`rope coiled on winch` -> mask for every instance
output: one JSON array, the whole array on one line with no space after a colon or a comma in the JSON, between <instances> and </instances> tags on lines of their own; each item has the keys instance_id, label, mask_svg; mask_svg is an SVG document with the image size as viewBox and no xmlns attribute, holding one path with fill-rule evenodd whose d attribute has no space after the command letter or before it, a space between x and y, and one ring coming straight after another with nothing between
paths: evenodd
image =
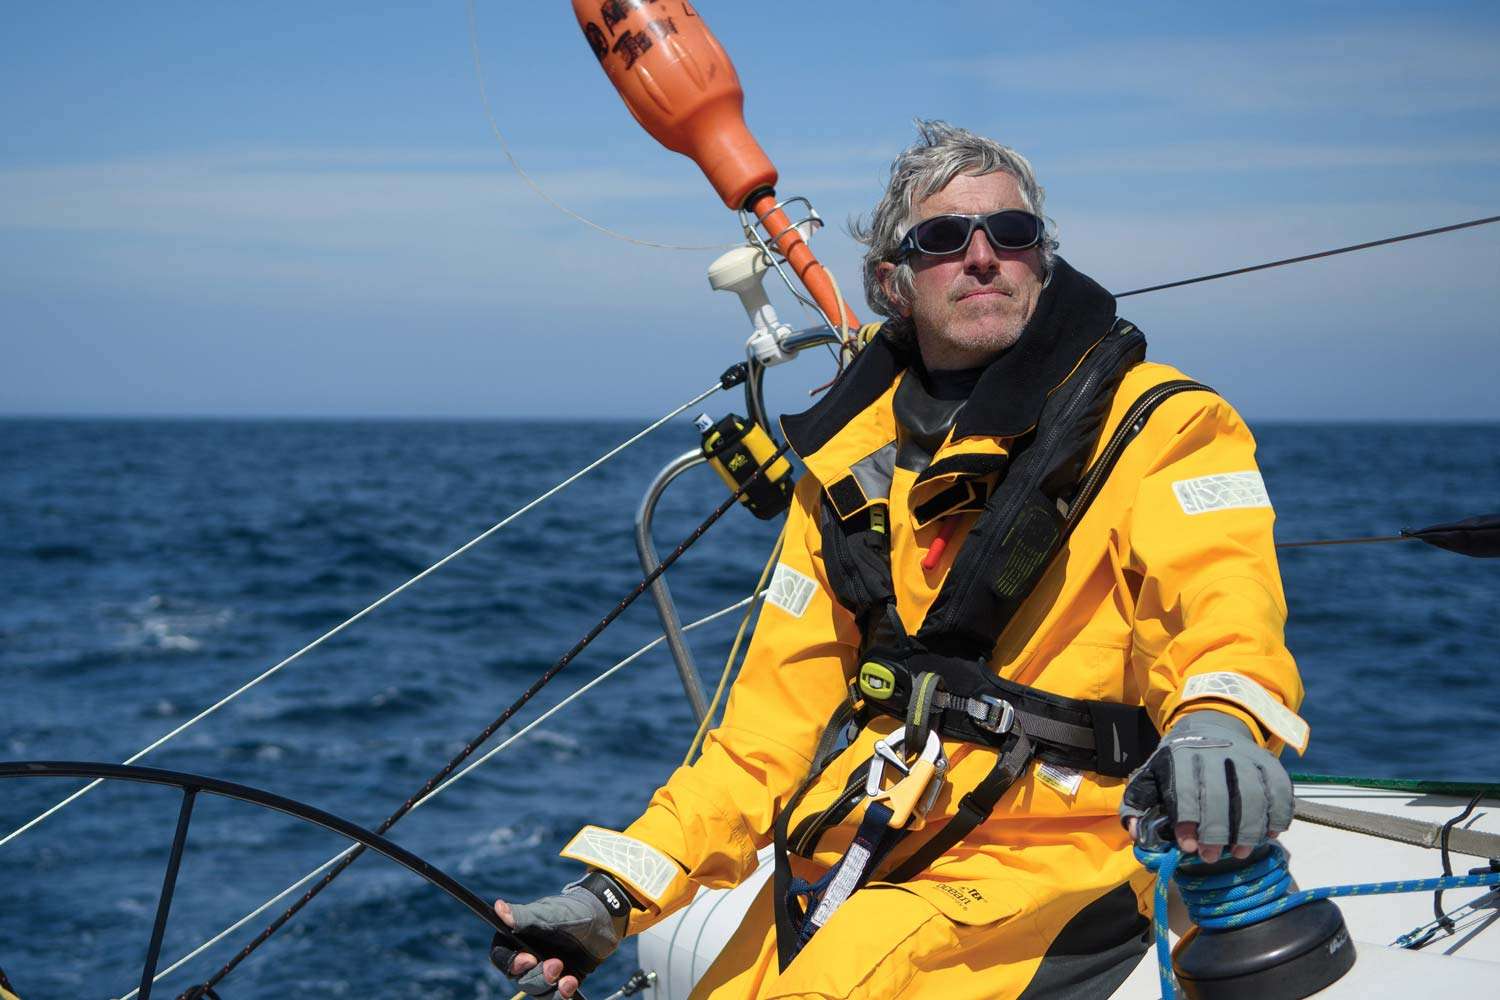
<instances>
[{"instance_id":1,"label":"rope coiled on winch","mask_svg":"<svg viewBox=\"0 0 1500 1000\"><path fill-rule=\"evenodd\" d=\"M1255 924L1313 901L1328 898L1500 886L1500 872L1334 886L1292 891L1285 849L1275 842L1265 857L1233 871L1203 876L1177 875L1179 865L1190 858L1173 845L1158 851L1135 846L1135 857L1156 876L1153 911L1153 929L1163 999L1180 997L1173 974L1168 932L1168 889L1175 878L1191 922L1207 931L1226 930Z\"/></svg>"}]
</instances>

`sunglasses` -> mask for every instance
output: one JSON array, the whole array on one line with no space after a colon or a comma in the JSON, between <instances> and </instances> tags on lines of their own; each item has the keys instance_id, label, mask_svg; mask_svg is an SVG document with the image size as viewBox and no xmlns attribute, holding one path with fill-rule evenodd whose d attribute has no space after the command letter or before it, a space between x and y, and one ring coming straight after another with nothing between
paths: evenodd
<instances>
[{"instance_id":1,"label":"sunglasses","mask_svg":"<svg viewBox=\"0 0 1500 1000\"><path fill-rule=\"evenodd\" d=\"M897 248L897 260L903 260L914 252L926 255L950 255L966 250L976 228L983 227L993 249L1022 250L1035 246L1041 241L1044 230L1043 220L1035 214L1020 210L1004 210L986 215L939 215L916 224L906 234Z\"/></svg>"}]
</instances>

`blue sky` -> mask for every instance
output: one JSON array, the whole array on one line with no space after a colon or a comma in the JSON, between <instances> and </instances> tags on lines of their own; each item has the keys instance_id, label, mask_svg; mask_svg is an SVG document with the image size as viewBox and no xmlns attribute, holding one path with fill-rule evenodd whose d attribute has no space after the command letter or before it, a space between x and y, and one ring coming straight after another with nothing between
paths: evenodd
<instances>
[{"instance_id":1,"label":"blue sky","mask_svg":"<svg viewBox=\"0 0 1500 1000\"><path fill-rule=\"evenodd\" d=\"M738 356L748 327L733 298L709 292L703 274L714 253L652 250L610 240L563 217L528 191L503 160L479 96L464 0L400 6L330 3L5 4L0 20L0 390L0 413L102 415L652 416L695 393ZM1017 146L1037 165L1070 262L1116 290L1500 212L1500 9L1492 4L1086 4L697 2L736 63L747 92L747 120L781 170L781 193L809 196L830 224L813 245L855 298L858 252L841 223L875 203L889 158L912 137L912 116L948 118ZM1153 355L1213 384L1254 419L1499 419L1500 225L1125 302L1121 311L1148 331ZM478 39L493 114L523 163L557 200L641 238L695 244L733 242L736 227L692 164L654 144L629 117L597 67L564 0L476 0ZM795 409L830 372L827 360L810 357L771 375L773 403ZM783 295L783 318L803 323Z\"/></svg>"}]
</instances>

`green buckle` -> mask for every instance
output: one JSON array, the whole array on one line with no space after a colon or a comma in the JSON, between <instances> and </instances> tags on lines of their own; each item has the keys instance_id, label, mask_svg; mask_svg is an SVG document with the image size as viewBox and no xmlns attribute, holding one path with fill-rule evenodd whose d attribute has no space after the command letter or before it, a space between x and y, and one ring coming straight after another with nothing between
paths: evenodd
<instances>
[{"instance_id":1,"label":"green buckle","mask_svg":"<svg viewBox=\"0 0 1500 1000\"><path fill-rule=\"evenodd\" d=\"M859 688L867 697L882 701L891 697L895 690L896 677L891 668L874 661L867 661L860 667L859 680Z\"/></svg>"}]
</instances>

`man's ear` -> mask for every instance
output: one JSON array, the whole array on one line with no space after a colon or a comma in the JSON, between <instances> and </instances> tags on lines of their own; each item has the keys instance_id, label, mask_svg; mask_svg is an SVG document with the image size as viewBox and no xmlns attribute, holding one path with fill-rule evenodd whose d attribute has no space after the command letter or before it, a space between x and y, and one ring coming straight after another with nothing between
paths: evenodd
<instances>
[{"instance_id":1,"label":"man's ear","mask_svg":"<svg viewBox=\"0 0 1500 1000\"><path fill-rule=\"evenodd\" d=\"M886 297L892 304L903 318L909 318L911 314L910 306L895 288L894 277L897 265L890 262L882 262L877 264L876 277Z\"/></svg>"}]
</instances>

